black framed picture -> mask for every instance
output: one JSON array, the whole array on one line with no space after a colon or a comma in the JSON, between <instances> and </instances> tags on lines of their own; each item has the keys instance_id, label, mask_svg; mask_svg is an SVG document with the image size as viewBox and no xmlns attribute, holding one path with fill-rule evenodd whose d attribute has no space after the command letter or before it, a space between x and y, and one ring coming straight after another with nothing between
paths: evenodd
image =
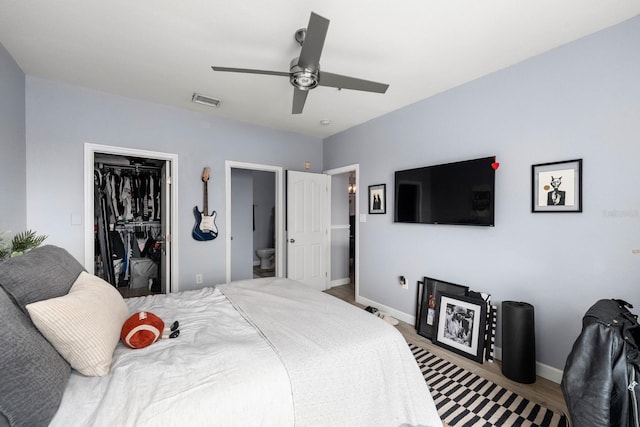
<instances>
[{"instance_id":1,"label":"black framed picture","mask_svg":"<svg viewBox=\"0 0 640 427\"><path fill-rule=\"evenodd\" d=\"M532 212L536 213L543 212L582 212L582 158L573 160L532 165Z\"/></svg>"},{"instance_id":2,"label":"black framed picture","mask_svg":"<svg viewBox=\"0 0 640 427\"><path fill-rule=\"evenodd\" d=\"M423 304L422 299L423 301L424 289L424 281L417 281L416 302L416 309L415 322L414 326L417 332L420 330L421 318L421 312Z\"/></svg>"},{"instance_id":3,"label":"black framed picture","mask_svg":"<svg viewBox=\"0 0 640 427\"><path fill-rule=\"evenodd\" d=\"M467 296L469 288L466 286L452 283L428 277L424 277L422 283L418 282L417 308L416 313L416 329L418 334L429 339L433 339L434 323L437 312L437 298L439 294L445 292L450 294Z\"/></svg>"},{"instance_id":4,"label":"black framed picture","mask_svg":"<svg viewBox=\"0 0 640 427\"><path fill-rule=\"evenodd\" d=\"M438 297L438 310L435 322L435 333L433 342L437 345L473 360L480 363L483 361L487 315L487 304L483 300L466 296L441 293Z\"/></svg>"},{"instance_id":5,"label":"black framed picture","mask_svg":"<svg viewBox=\"0 0 640 427\"><path fill-rule=\"evenodd\" d=\"M376 185L372 185L368 187L369 191L369 214L386 214L386 184L378 184Z\"/></svg>"}]
</instances>

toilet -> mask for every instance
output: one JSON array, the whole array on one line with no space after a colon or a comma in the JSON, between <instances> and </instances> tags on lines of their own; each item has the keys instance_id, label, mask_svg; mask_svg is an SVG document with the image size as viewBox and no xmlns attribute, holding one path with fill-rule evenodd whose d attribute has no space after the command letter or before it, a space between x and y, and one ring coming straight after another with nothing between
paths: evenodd
<instances>
[{"instance_id":1,"label":"toilet","mask_svg":"<svg viewBox=\"0 0 640 427\"><path fill-rule=\"evenodd\" d=\"M275 254L275 248L267 248L265 249L260 249L255 252L260 259L260 269L266 270L274 268Z\"/></svg>"}]
</instances>

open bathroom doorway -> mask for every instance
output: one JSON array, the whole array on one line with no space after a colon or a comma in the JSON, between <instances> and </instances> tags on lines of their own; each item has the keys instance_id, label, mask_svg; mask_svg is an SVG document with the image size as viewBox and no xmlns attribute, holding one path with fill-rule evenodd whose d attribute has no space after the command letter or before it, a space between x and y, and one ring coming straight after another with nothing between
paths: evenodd
<instances>
[{"instance_id":1,"label":"open bathroom doorway","mask_svg":"<svg viewBox=\"0 0 640 427\"><path fill-rule=\"evenodd\" d=\"M226 161L226 187L227 263L227 282L258 277L282 276L284 261L282 238L283 229L282 220L282 195L283 187L282 168L272 166Z\"/></svg>"},{"instance_id":2,"label":"open bathroom doorway","mask_svg":"<svg viewBox=\"0 0 640 427\"><path fill-rule=\"evenodd\" d=\"M357 301L359 293L359 258L358 254L359 242L359 221L358 206L359 188L358 184L359 178L359 165L355 164L326 171L323 173L330 175L332 180L331 185L331 276L330 284L332 292L351 301Z\"/></svg>"}]
</instances>

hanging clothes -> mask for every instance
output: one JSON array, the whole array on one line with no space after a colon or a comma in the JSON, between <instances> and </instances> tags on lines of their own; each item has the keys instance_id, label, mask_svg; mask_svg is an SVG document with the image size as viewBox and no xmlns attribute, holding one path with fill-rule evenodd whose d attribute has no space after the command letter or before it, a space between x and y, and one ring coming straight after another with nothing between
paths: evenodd
<instances>
[{"instance_id":1,"label":"hanging clothes","mask_svg":"<svg viewBox=\"0 0 640 427\"><path fill-rule=\"evenodd\" d=\"M121 185L122 189L120 194L120 198L123 205L123 216L126 221L132 221L134 218L132 208L132 201L131 178L128 176L124 176Z\"/></svg>"},{"instance_id":2,"label":"hanging clothes","mask_svg":"<svg viewBox=\"0 0 640 427\"><path fill-rule=\"evenodd\" d=\"M104 190L108 203L109 224L121 224L131 222L160 221L160 207L161 199L159 171L153 170L137 171L130 171L117 167L103 166L101 171L104 183Z\"/></svg>"},{"instance_id":3,"label":"hanging clothes","mask_svg":"<svg viewBox=\"0 0 640 427\"><path fill-rule=\"evenodd\" d=\"M155 266L147 265L144 271L154 271L158 266L161 252L156 240L161 233L160 220L161 195L160 190L160 168L146 167L146 168L119 166L96 164L94 171L95 214L96 237L98 243L96 247L96 265L100 267L95 271L115 287L130 287L133 279L133 266L145 265L144 259L150 260ZM144 279L136 276L136 284L146 283ZM150 248L146 248L150 238L153 242ZM151 275L156 283L158 277ZM141 269L137 267L137 276Z\"/></svg>"}]
</instances>

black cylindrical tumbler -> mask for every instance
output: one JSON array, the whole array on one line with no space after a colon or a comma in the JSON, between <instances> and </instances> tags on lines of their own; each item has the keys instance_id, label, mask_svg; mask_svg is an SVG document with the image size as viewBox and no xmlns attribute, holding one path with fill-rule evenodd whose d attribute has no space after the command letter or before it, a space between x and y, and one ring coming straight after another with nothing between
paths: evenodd
<instances>
[{"instance_id":1,"label":"black cylindrical tumbler","mask_svg":"<svg viewBox=\"0 0 640 427\"><path fill-rule=\"evenodd\" d=\"M536 382L535 326L534 317L534 307L530 304L524 302L506 301L502 301L502 372L507 378L521 383L530 384Z\"/></svg>"}]
</instances>

